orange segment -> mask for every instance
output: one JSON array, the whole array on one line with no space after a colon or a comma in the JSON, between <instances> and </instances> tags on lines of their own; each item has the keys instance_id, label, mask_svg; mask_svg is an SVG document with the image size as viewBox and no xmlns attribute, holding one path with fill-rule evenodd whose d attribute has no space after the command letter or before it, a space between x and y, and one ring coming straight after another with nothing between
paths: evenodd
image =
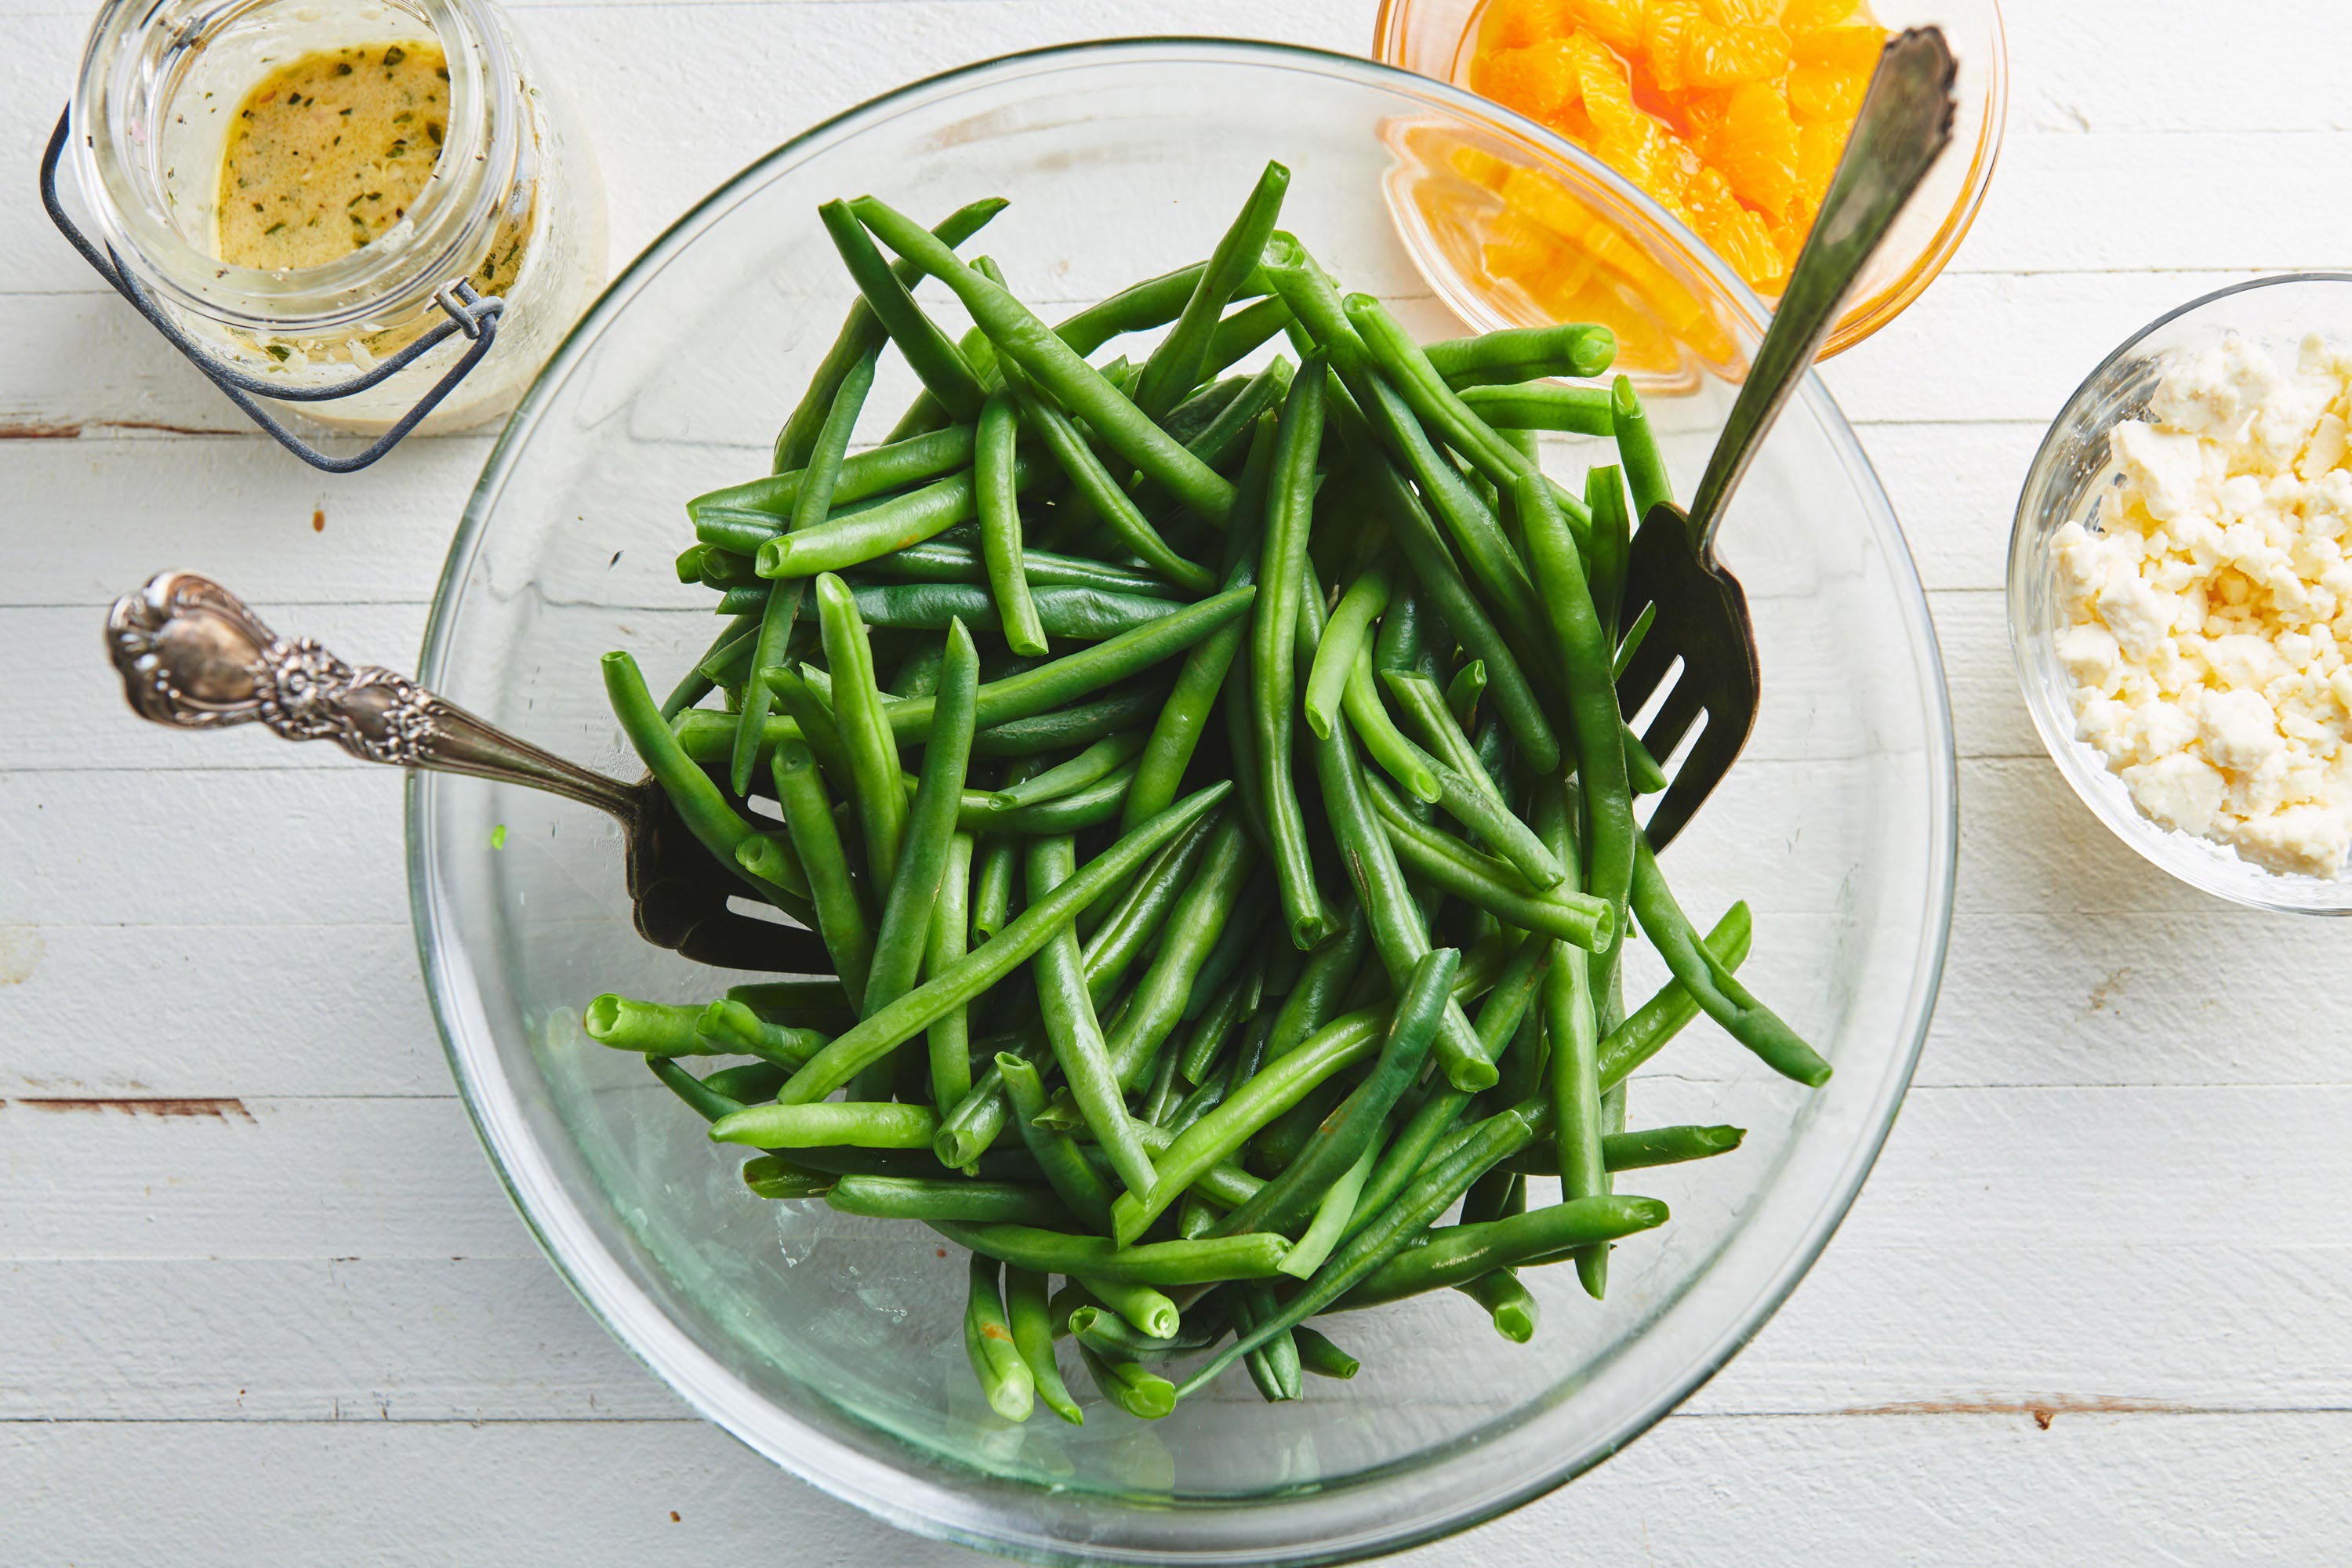
<instances>
[{"instance_id":1,"label":"orange segment","mask_svg":"<svg viewBox=\"0 0 2352 1568\"><path fill-rule=\"evenodd\" d=\"M1780 87L1765 83L1750 83L1733 89L1713 147L1714 159L1742 200L1775 220L1784 216L1797 194L1800 132Z\"/></svg>"},{"instance_id":2,"label":"orange segment","mask_svg":"<svg viewBox=\"0 0 2352 1568\"><path fill-rule=\"evenodd\" d=\"M1551 38L1562 37L1570 30L1565 0L1493 0L1487 10L1481 43L1486 50L1520 48Z\"/></svg>"},{"instance_id":3,"label":"orange segment","mask_svg":"<svg viewBox=\"0 0 2352 1568\"><path fill-rule=\"evenodd\" d=\"M1480 56L1473 64L1472 87L1489 99L1539 121L1551 121L1580 96L1578 63L1566 39L1554 39Z\"/></svg>"},{"instance_id":4,"label":"orange segment","mask_svg":"<svg viewBox=\"0 0 2352 1568\"><path fill-rule=\"evenodd\" d=\"M1684 74L1690 89L1706 90L1752 83L1776 81L1790 70L1793 50L1790 36L1776 26L1721 26L1709 22L1695 29L1685 46Z\"/></svg>"},{"instance_id":5,"label":"orange segment","mask_svg":"<svg viewBox=\"0 0 2352 1568\"><path fill-rule=\"evenodd\" d=\"M1781 26L1792 34L1800 34L1838 25L1851 18L1857 7L1857 0L1789 0L1779 19Z\"/></svg>"},{"instance_id":6,"label":"orange segment","mask_svg":"<svg viewBox=\"0 0 2352 1568\"><path fill-rule=\"evenodd\" d=\"M1574 25L1589 32L1612 49L1623 51L1638 45L1643 35L1645 6L1643 0L1569 0L1568 10Z\"/></svg>"}]
</instances>

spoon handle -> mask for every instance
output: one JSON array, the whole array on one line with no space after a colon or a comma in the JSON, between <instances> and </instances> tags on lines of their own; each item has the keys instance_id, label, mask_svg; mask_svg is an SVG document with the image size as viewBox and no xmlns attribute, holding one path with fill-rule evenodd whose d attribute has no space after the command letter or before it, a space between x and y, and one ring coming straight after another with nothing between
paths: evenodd
<instances>
[{"instance_id":1,"label":"spoon handle","mask_svg":"<svg viewBox=\"0 0 2352 1568\"><path fill-rule=\"evenodd\" d=\"M1905 31L1887 44L1807 243L1801 253L1692 504L1690 513L1702 555L1710 552L1725 502L1832 329L1853 286L1950 137L1956 109L1956 62L1939 28L1928 27Z\"/></svg>"},{"instance_id":2,"label":"spoon handle","mask_svg":"<svg viewBox=\"0 0 2352 1568\"><path fill-rule=\"evenodd\" d=\"M289 741L329 739L364 761L471 775L551 792L632 821L636 808L629 787L513 737L387 668L348 665L313 639L279 637L230 591L197 574L167 571L115 604L107 618L106 643L131 708L144 718L174 728L208 731L257 721Z\"/></svg>"}]
</instances>

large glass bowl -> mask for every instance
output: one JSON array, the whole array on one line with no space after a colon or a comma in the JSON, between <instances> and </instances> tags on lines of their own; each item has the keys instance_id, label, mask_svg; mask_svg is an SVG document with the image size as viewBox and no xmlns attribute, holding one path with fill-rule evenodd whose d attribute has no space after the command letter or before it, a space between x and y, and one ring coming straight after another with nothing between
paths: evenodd
<instances>
[{"instance_id":1,"label":"large glass bowl","mask_svg":"<svg viewBox=\"0 0 2352 1568\"><path fill-rule=\"evenodd\" d=\"M2056 647L2069 616L2058 582L2053 537L2068 521L2084 521L2096 490L2119 478L2110 452L2110 432L2124 420L2145 417L2164 371L2179 357L2218 347L2231 334L2244 338L2291 367L2306 333L2337 335L2352 315L2352 273L2306 273L2278 276L2230 286L2170 310L2119 345L2079 386L2046 433L2021 491L2008 555L2007 605L2012 648L2029 711L2047 751L2078 796L2112 832L2149 862L2192 887L2249 907L2278 912L2352 915L2352 872L2331 878L2273 871L2242 858L2228 847L2163 826L2140 811L2124 782L2094 747L2077 737L2072 682Z\"/></svg>"},{"instance_id":2,"label":"large glass bowl","mask_svg":"<svg viewBox=\"0 0 2352 1568\"><path fill-rule=\"evenodd\" d=\"M1860 280L1853 300L1823 350L1823 358L1842 353L1882 328L1922 294L1957 251L1977 216L1991 181L2005 129L2009 80L2005 35L1998 0L1869 0L1870 15L1889 29L1934 25L1943 29L1959 64L1954 145L1937 163ZM1386 62L1465 87L1488 0L1383 0L1374 25L1373 53ZM1484 325L1521 325L1546 313L1523 288L1489 271L1472 246L1424 246L1424 263L1458 308ZM1478 231L1479 242L1513 239L1515 226L1531 218L1492 202ZM1550 225L1550 235L1559 246L1587 252L1602 272L1614 271L1607 247L1584 244L1578 225ZM1638 292L1639 272L1620 272L1621 286Z\"/></svg>"},{"instance_id":3,"label":"large glass bowl","mask_svg":"<svg viewBox=\"0 0 2352 1568\"><path fill-rule=\"evenodd\" d=\"M1736 897L1756 903L1754 984L1836 1064L1832 1084L1811 1094L1778 1079L1710 1027L1696 1030L1631 1091L1635 1123L1734 1122L1751 1131L1736 1156L1625 1181L1673 1204L1670 1226L1620 1250L1605 1307L1584 1300L1569 1270L1531 1272L1547 1320L1532 1345L1507 1343L1458 1296L1349 1317L1334 1328L1365 1371L1267 1407L1236 1377L1152 1425L1097 1407L1083 1427L1000 1425L981 1405L959 1342L963 1264L922 1231L759 1200L640 1062L584 1042L578 1010L598 991L696 1000L723 983L632 934L612 826L564 802L467 780L419 777L409 797L411 887L425 971L457 1076L495 1161L557 1265L611 1330L702 1413L800 1476L905 1528L1040 1560L1252 1563L1344 1561L1461 1530L1553 1488L1629 1443L1725 1363L1790 1292L1846 1211L1894 1119L1928 1021L1945 947L1955 843L1953 749L1944 684L1923 596L1885 496L1824 388L1809 381L1750 473L1727 537L1760 636L1765 700L1748 755L1667 858L1687 906L1708 921ZM770 439L853 298L814 207L868 189L924 215L991 193L1013 201L979 244L1041 306L1070 305L1205 253L1269 155L1296 171L1285 220L1350 285L1384 294L1425 337L1459 330L1427 296L1381 196L1399 127L1433 128L1545 166L1617 218L1749 346L1762 312L1732 278L1610 173L1454 89L1355 58L1259 44L1176 40L1090 44L984 63L899 90L782 146L698 206L623 275L548 367L490 460L451 552L423 654L424 679L454 700L587 763L632 773L600 689L598 655L629 648L664 686L714 634L708 595L673 580L687 495L765 469ZM1656 409L1677 479L1691 485L1732 393L1711 376ZM1629 984L1638 997L1660 981L1654 952L1635 950ZM875 395L877 431L909 390L891 382Z\"/></svg>"}]
</instances>

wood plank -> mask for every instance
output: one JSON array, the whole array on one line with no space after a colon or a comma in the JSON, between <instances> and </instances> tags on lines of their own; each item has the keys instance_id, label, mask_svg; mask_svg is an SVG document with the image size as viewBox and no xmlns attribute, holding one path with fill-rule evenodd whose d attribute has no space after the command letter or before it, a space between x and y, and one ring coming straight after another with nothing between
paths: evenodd
<instances>
[{"instance_id":1,"label":"wood plank","mask_svg":"<svg viewBox=\"0 0 2352 1568\"><path fill-rule=\"evenodd\" d=\"M537 1250L499 1192L464 1115L453 1100L238 1100L190 1108L9 1101L0 1111L7 1161L0 1183L0 1258L530 1258ZM1848 1219L1840 1245L1928 1248L1955 1245L2106 1246L2126 1236L2273 1251L2304 1250L2326 1235L2352 1173L2352 1147L2336 1133L2352 1110L2352 1087L2330 1084L2245 1085L2211 1081L2182 1087L1919 1087L1870 1186L1873 1201ZM2225 1163L2200 1158L2198 1181L2183 1179L2184 1150L2261 1150L2265 1157ZM1714 1093L1713 1089L1643 1091L1652 1116ZM1709 1057L1696 1045L1682 1048L1670 1070L1708 1070Z\"/></svg>"},{"instance_id":2,"label":"wood plank","mask_svg":"<svg viewBox=\"0 0 2352 1568\"><path fill-rule=\"evenodd\" d=\"M1496 1522L1467 1543L1439 1544L1396 1559L1405 1568L1475 1561L1499 1568L1555 1564L1565 1538L1601 1559L1695 1568L1719 1563L1729 1530L1761 1559L1866 1568L1894 1561L1930 1568L2062 1558L2103 1562L2280 1563L2297 1560L2294 1542L2335 1542L2352 1534L2352 1502L2333 1480L2352 1460L2352 1418L2339 1413L2226 1416L2058 1410L2044 1428L2029 1408L1802 1419L1677 1416L1585 1479ZM854 1568L976 1568L990 1558L892 1532L779 1472L711 1427L687 1422L502 1426L348 1420L308 1425L57 1423L0 1428L0 1484L16 1500L11 1540L30 1562L142 1562L184 1552L189 1541L234 1541L252 1559L301 1561L331 1539L341 1562L364 1565L499 1559L703 1563L789 1545L794 1559ZM141 1507L121 1507L121 1477L141 1476Z\"/></svg>"}]
</instances>

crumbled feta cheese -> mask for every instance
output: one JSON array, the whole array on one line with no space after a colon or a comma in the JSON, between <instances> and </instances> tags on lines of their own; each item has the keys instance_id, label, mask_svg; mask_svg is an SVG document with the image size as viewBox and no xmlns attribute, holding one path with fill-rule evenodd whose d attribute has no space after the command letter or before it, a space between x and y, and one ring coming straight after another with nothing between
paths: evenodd
<instances>
[{"instance_id":1,"label":"crumbled feta cheese","mask_svg":"<svg viewBox=\"0 0 2352 1568\"><path fill-rule=\"evenodd\" d=\"M2181 357L2165 370L2145 421L2124 421L2109 436L2116 483L2101 487L2084 521L2065 523L2053 537L2053 570L2068 621L2055 648L2072 687L2078 734L2119 774L2141 812L2162 824L2232 847L2247 861L2280 872L2337 876L2352 855L2352 566L2344 542L2352 533L2352 347L2313 334L2289 371L2258 346L2233 336L2218 348Z\"/></svg>"}]
</instances>

